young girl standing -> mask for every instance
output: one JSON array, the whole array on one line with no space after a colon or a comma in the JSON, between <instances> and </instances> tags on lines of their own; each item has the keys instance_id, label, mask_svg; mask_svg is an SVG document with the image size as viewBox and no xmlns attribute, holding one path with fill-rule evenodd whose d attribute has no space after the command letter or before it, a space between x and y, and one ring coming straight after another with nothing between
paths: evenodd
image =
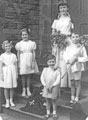
<instances>
[{"instance_id":1,"label":"young girl standing","mask_svg":"<svg viewBox=\"0 0 88 120\"><path fill-rule=\"evenodd\" d=\"M61 0L59 1L58 10L58 15L57 19L54 20L52 26L51 25L52 31L52 35L55 35L62 34L66 36L66 39L69 43L69 37L71 34L74 28L74 26L71 20L71 18L68 11L69 7L68 9L68 4L66 0ZM56 58L59 59L58 63L55 63L61 65L59 66L61 69L61 74L63 75L66 71L67 67L66 69L66 65L65 62L63 58L63 54L64 50L61 50L60 53L58 52L60 55L56 56L60 58ZM65 87L70 86L66 83L68 83L67 80L67 76L65 75L63 79L61 81L61 87Z\"/></svg>"},{"instance_id":2,"label":"young girl standing","mask_svg":"<svg viewBox=\"0 0 88 120\"><path fill-rule=\"evenodd\" d=\"M30 86L31 74L34 73L38 72L38 67L36 62L35 57L36 43L33 41L29 40L30 29L27 29L25 28L21 30L21 35L22 39L21 41L17 43L15 47L18 52L18 58L19 66L20 70L19 71L21 76L22 84L22 96L26 96L26 81L27 83L27 95L30 96L31 94L30 90Z\"/></svg>"},{"instance_id":3,"label":"young girl standing","mask_svg":"<svg viewBox=\"0 0 88 120\"><path fill-rule=\"evenodd\" d=\"M48 118L50 115L50 108L52 102L53 108L53 117L57 117L56 110L56 102L58 95L58 91L60 84L60 70L58 69L54 69L55 63L56 63L55 56L53 55L49 55L47 61L48 67L43 69L41 76L41 82L44 87L43 93L43 97L47 98L46 99L46 105L47 113L45 117Z\"/></svg>"},{"instance_id":4,"label":"young girl standing","mask_svg":"<svg viewBox=\"0 0 88 120\"><path fill-rule=\"evenodd\" d=\"M58 10L58 15L57 19L55 19L51 27L52 29L52 34L54 34L54 35L59 33L62 34L66 35L67 36L71 35L71 33L74 28L74 26L71 20L68 10L68 4L66 0L61 0L59 1Z\"/></svg>"},{"instance_id":5,"label":"young girl standing","mask_svg":"<svg viewBox=\"0 0 88 120\"><path fill-rule=\"evenodd\" d=\"M4 41L2 45L2 47L5 51L2 55L1 53L0 60L0 73L1 79L3 82L4 92L6 103L5 107L7 108L11 106L9 105L14 106L15 106L15 105L13 101L13 98L14 88L18 87L17 86L17 60L16 55L11 52L12 44L12 42L10 42L7 40L8 41Z\"/></svg>"},{"instance_id":6,"label":"young girl standing","mask_svg":"<svg viewBox=\"0 0 88 120\"><path fill-rule=\"evenodd\" d=\"M66 62L68 67L69 67L70 63L71 65L71 66L68 71L69 81L70 79L71 85L71 101L70 101L71 103L76 102L80 101L79 100L80 93L81 89L81 85L80 82L81 84L81 79L82 71L84 71L84 64L87 60L87 53L85 47L79 43L79 35L77 34L72 34L71 41L72 39L72 44L71 44L67 47L65 52L64 54L64 58Z\"/></svg>"}]
</instances>

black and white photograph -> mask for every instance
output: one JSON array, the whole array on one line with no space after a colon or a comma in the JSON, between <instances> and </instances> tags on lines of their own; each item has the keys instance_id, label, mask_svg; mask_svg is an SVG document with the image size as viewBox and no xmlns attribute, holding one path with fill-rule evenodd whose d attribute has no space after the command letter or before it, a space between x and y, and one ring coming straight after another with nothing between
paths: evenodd
<instances>
[{"instance_id":1,"label":"black and white photograph","mask_svg":"<svg viewBox=\"0 0 88 120\"><path fill-rule=\"evenodd\" d=\"M0 120L88 120L88 0L0 0Z\"/></svg>"}]
</instances>

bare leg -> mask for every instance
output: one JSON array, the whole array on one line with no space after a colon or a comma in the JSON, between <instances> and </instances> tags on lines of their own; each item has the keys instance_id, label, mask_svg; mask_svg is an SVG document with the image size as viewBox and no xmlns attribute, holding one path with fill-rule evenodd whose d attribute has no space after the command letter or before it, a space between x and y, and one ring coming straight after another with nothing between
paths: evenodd
<instances>
[{"instance_id":1,"label":"bare leg","mask_svg":"<svg viewBox=\"0 0 88 120\"><path fill-rule=\"evenodd\" d=\"M10 104L11 106L15 106L14 101L13 103L13 99L14 89L12 87L10 90Z\"/></svg>"},{"instance_id":2,"label":"bare leg","mask_svg":"<svg viewBox=\"0 0 88 120\"><path fill-rule=\"evenodd\" d=\"M51 104L50 106L50 100L48 99L46 99L46 104L47 114L50 115L50 108Z\"/></svg>"},{"instance_id":3,"label":"bare leg","mask_svg":"<svg viewBox=\"0 0 88 120\"><path fill-rule=\"evenodd\" d=\"M5 87L4 92L6 103L5 107L7 108L10 107L9 102L9 90L10 89L6 88Z\"/></svg>"},{"instance_id":4,"label":"bare leg","mask_svg":"<svg viewBox=\"0 0 88 120\"><path fill-rule=\"evenodd\" d=\"M53 111L53 117L57 117L57 112L56 114L57 109L56 100L55 98L53 101L52 99Z\"/></svg>"},{"instance_id":5,"label":"bare leg","mask_svg":"<svg viewBox=\"0 0 88 120\"><path fill-rule=\"evenodd\" d=\"M75 100L78 101L79 99L81 88L80 80L76 80L75 82L76 90L76 96Z\"/></svg>"},{"instance_id":6,"label":"bare leg","mask_svg":"<svg viewBox=\"0 0 88 120\"><path fill-rule=\"evenodd\" d=\"M25 88L25 76L21 76L22 83L22 87Z\"/></svg>"},{"instance_id":7,"label":"bare leg","mask_svg":"<svg viewBox=\"0 0 88 120\"><path fill-rule=\"evenodd\" d=\"M71 80L71 102L73 102L75 98L75 81L73 80Z\"/></svg>"},{"instance_id":8,"label":"bare leg","mask_svg":"<svg viewBox=\"0 0 88 120\"><path fill-rule=\"evenodd\" d=\"M22 96L26 96L26 92L25 85L25 76L21 76L22 84Z\"/></svg>"},{"instance_id":9,"label":"bare leg","mask_svg":"<svg viewBox=\"0 0 88 120\"><path fill-rule=\"evenodd\" d=\"M29 76L31 75L27 76L27 95L30 96L31 96L30 88L30 84L31 76Z\"/></svg>"}]
</instances>

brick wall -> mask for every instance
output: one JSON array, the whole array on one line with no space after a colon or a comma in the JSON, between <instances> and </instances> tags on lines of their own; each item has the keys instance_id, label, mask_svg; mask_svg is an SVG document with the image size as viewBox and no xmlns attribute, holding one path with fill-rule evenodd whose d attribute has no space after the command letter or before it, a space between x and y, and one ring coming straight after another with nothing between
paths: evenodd
<instances>
[{"instance_id":1,"label":"brick wall","mask_svg":"<svg viewBox=\"0 0 88 120\"><path fill-rule=\"evenodd\" d=\"M14 44L21 39L19 34L19 30L24 27L29 27L31 30L31 37L38 45L39 39L39 0L0 0L0 52L1 50L1 45L2 41L8 39L13 40Z\"/></svg>"},{"instance_id":2,"label":"brick wall","mask_svg":"<svg viewBox=\"0 0 88 120\"><path fill-rule=\"evenodd\" d=\"M41 54L46 54L46 57L48 52L47 51L51 52L51 47L50 43L51 39L50 40L51 30L51 26L53 21L56 17L57 13L58 0L40 0L40 13L39 28L39 40L40 38L39 45L39 50ZM44 58L42 61L43 63Z\"/></svg>"},{"instance_id":3,"label":"brick wall","mask_svg":"<svg viewBox=\"0 0 88 120\"><path fill-rule=\"evenodd\" d=\"M57 13L57 10L58 0L24 0L0 0L0 52L2 51L1 46L2 41L9 38L11 40L13 40L14 44L21 39L20 35L19 34L19 30L24 27L29 27L31 30L31 39L32 39L36 42L37 46L37 59L38 57L40 61L41 57L42 59L41 55L43 51L47 53L48 50L50 50L50 42L51 26L53 21L56 17Z\"/></svg>"}]
</instances>

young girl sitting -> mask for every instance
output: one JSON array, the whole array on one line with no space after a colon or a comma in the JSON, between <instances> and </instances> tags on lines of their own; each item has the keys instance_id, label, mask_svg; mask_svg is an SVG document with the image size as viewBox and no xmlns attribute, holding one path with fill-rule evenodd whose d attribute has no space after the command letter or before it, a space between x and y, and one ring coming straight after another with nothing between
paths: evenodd
<instances>
[{"instance_id":1,"label":"young girl sitting","mask_svg":"<svg viewBox=\"0 0 88 120\"><path fill-rule=\"evenodd\" d=\"M25 28L21 30L21 35L22 39L21 41L17 43L15 47L18 52L18 56L19 68L20 70L19 71L21 76L22 84L22 96L26 96L26 87L25 89L26 85L25 86L26 82L27 80L27 95L30 96L31 94L30 90L30 86L31 74L34 73L38 72L38 67L36 62L35 57L36 43L33 41L29 39L30 29L27 29Z\"/></svg>"},{"instance_id":2,"label":"young girl sitting","mask_svg":"<svg viewBox=\"0 0 88 120\"><path fill-rule=\"evenodd\" d=\"M50 115L50 108L52 102L53 108L53 117L57 117L56 110L56 101L58 96L60 81L60 71L61 70L57 69L58 70L54 69L55 63L55 56L53 55L49 55L47 61L48 67L44 68L41 75L41 82L44 87L43 93L43 97L47 98L46 99L46 105L47 113L45 117L48 118Z\"/></svg>"},{"instance_id":3,"label":"young girl sitting","mask_svg":"<svg viewBox=\"0 0 88 120\"><path fill-rule=\"evenodd\" d=\"M14 88L18 87L17 86L17 60L16 55L11 52L12 44L12 42L10 42L7 40L8 41L4 41L2 45L2 47L5 51L2 55L1 53L0 60L0 75L1 79L3 82L4 93L5 97L6 103L5 107L7 108L11 106L9 105L14 106L15 106L14 101L13 103L13 98Z\"/></svg>"},{"instance_id":4,"label":"young girl sitting","mask_svg":"<svg viewBox=\"0 0 88 120\"><path fill-rule=\"evenodd\" d=\"M87 61L87 55L85 47L79 43L79 35L77 34L72 34L71 41L72 39L72 44L71 44L67 47L65 52L64 54L64 58L66 62L68 67L70 66L68 65L71 65L70 69L68 71L68 75L70 79L71 83L71 101L70 101L71 103L78 102L79 100L80 93L81 89L81 83L80 85L81 79L82 71L84 71L84 65L83 63Z\"/></svg>"}]
</instances>

